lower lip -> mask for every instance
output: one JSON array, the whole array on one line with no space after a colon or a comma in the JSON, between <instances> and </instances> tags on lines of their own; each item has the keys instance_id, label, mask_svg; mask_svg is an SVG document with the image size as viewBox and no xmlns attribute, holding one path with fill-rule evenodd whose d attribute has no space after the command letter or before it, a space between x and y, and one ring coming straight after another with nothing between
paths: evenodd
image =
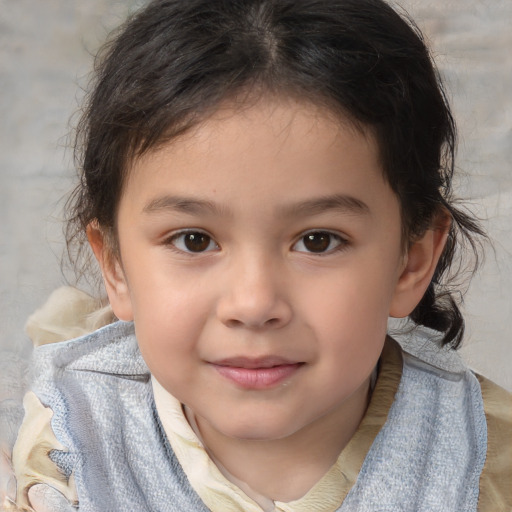
<instances>
[{"instance_id":1,"label":"lower lip","mask_svg":"<svg viewBox=\"0 0 512 512\"><path fill-rule=\"evenodd\" d=\"M297 363L293 364L280 365L268 368L248 368L214 365L215 369L224 377L230 380L239 386L245 389L267 389L280 384L294 375L300 368L303 364Z\"/></svg>"}]
</instances>

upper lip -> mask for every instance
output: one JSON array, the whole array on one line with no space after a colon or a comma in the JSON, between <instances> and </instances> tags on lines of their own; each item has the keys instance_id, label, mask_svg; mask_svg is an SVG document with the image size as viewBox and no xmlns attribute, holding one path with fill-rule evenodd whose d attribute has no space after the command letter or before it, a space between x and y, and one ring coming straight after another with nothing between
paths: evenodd
<instances>
[{"instance_id":1,"label":"upper lip","mask_svg":"<svg viewBox=\"0 0 512 512\"><path fill-rule=\"evenodd\" d=\"M299 362L278 356L267 356L254 358L242 356L236 356L238 357L227 358L214 361L213 364L220 366L225 366L229 367L250 369L269 368L277 366L299 364Z\"/></svg>"}]
</instances>

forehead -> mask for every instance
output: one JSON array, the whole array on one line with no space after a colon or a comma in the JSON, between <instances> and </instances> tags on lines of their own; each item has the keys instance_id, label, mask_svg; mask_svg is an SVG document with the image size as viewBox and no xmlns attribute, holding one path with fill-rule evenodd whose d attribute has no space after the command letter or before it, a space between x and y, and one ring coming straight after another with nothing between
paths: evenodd
<instances>
[{"instance_id":1,"label":"forehead","mask_svg":"<svg viewBox=\"0 0 512 512\"><path fill-rule=\"evenodd\" d=\"M259 198L266 203L270 198L278 202L307 200L311 195L324 196L341 193L346 189L356 192L367 188L369 178L382 186L386 185L380 162L377 144L371 132L359 129L349 120L311 103L289 99L271 97L244 104L225 102L211 117L195 126L182 135L139 157L132 164L121 203L129 197L131 202L138 202L138 208L147 209L148 201L158 200L158 195L187 196L202 194L219 201L226 207L239 204L249 198Z\"/></svg>"}]
</instances>

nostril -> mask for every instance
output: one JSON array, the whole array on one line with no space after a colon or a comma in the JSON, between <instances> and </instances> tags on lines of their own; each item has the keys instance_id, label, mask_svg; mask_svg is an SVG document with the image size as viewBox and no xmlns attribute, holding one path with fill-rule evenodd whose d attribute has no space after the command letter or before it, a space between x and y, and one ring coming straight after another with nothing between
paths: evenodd
<instances>
[{"instance_id":1,"label":"nostril","mask_svg":"<svg viewBox=\"0 0 512 512\"><path fill-rule=\"evenodd\" d=\"M252 323L248 321L245 322L240 320L234 319L230 319L225 322L226 325L231 328L246 327L256 329L272 327L277 327L280 323L280 319L276 317L267 320L262 323L255 323L257 322Z\"/></svg>"},{"instance_id":2,"label":"nostril","mask_svg":"<svg viewBox=\"0 0 512 512\"><path fill-rule=\"evenodd\" d=\"M231 319L226 322L226 324L227 326L233 328L242 326L243 324L244 323L239 320L233 319Z\"/></svg>"}]
</instances>

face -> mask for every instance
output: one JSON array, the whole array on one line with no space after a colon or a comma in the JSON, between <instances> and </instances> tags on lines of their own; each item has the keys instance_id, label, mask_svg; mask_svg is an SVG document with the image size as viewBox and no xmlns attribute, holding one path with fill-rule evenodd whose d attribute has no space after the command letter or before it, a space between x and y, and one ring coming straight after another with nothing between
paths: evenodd
<instances>
[{"instance_id":1,"label":"face","mask_svg":"<svg viewBox=\"0 0 512 512\"><path fill-rule=\"evenodd\" d=\"M174 396L193 410L199 422L224 435L244 439L278 439L344 414L348 403L364 389L383 347L388 316L401 296L407 259L401 252L401 224L398 200L384 179L374 139L312 105L290 101L264 100L244 109L230 109L228 105L188 134L134 161L118 210L119 263L108 284L110 299L119 318L134 321L141 352L153 375Z\"/></svg>"}]
</instances>

